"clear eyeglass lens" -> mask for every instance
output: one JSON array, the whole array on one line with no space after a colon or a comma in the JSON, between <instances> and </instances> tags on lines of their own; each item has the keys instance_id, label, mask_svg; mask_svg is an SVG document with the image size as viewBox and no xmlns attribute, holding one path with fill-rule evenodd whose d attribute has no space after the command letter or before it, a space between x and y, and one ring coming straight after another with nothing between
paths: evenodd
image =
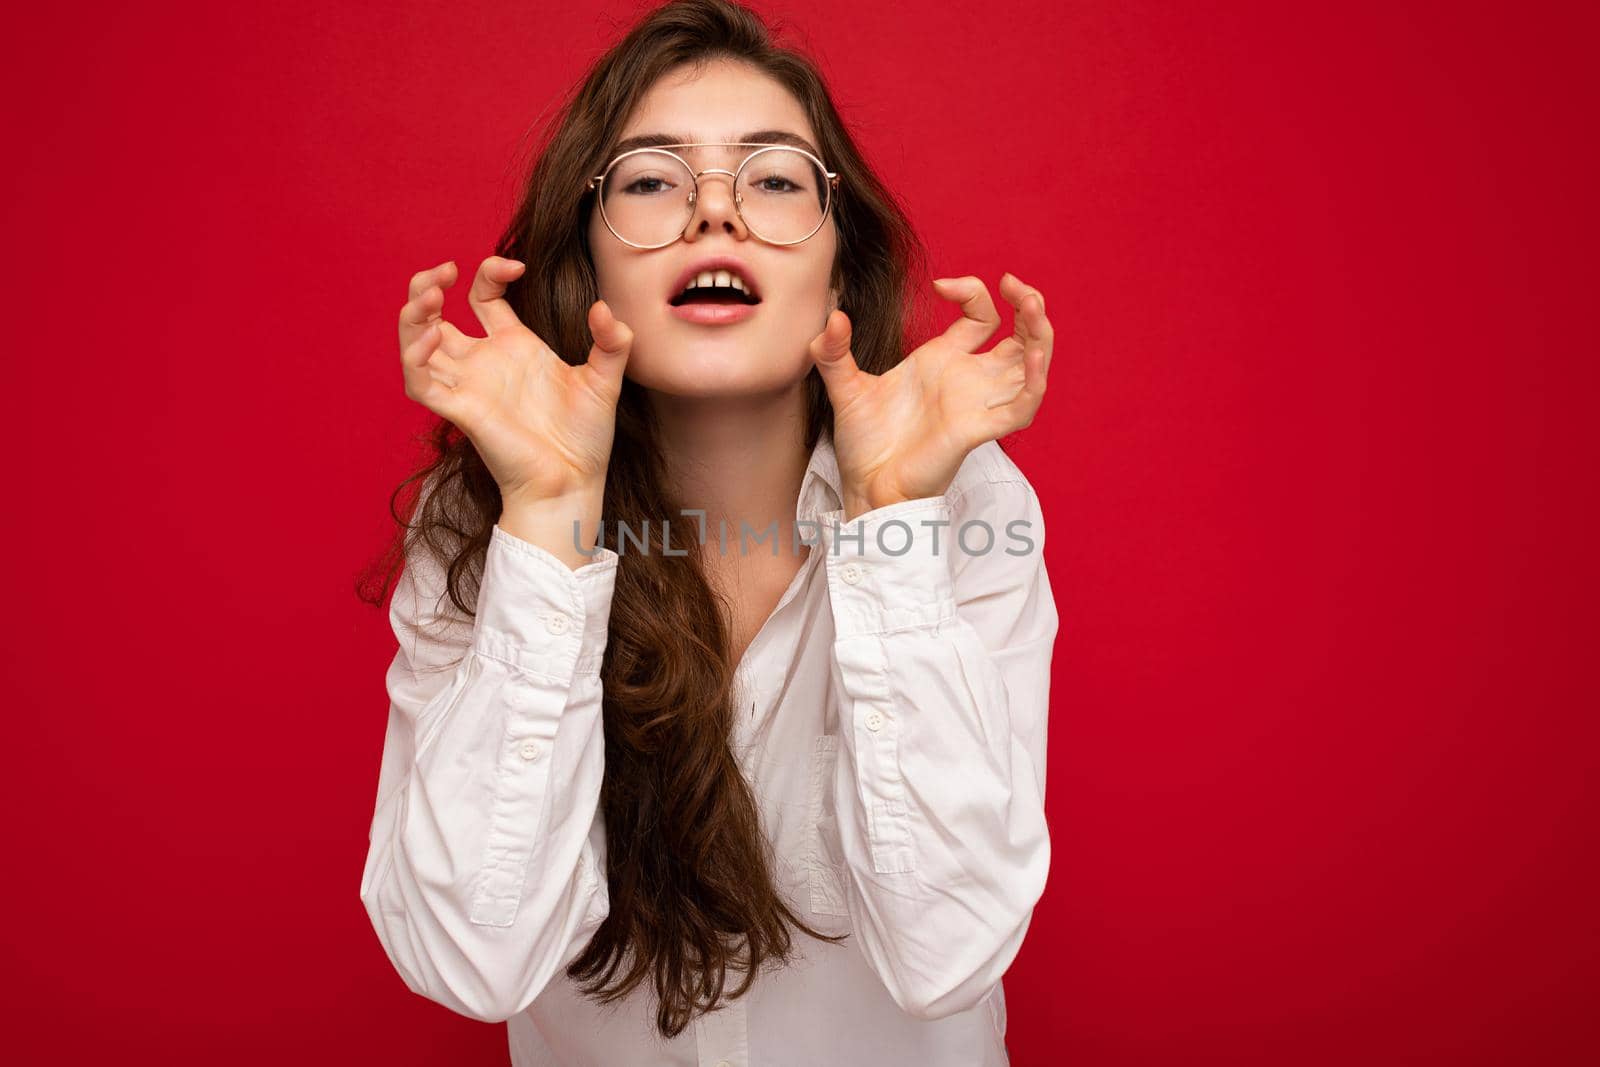
<instances>
[{"instance_id":1,"label":"clear eyeglass lens","mask_svg":"<svg viewBox=\"0 0 1600 1067\"><path fill-rule=\"evenodd\" d=\"M681 161L669 153L646 150L629 155L612 166L599 190L605 218L621 238L640 245L659 245L676 239L688 224L693 209L689 199L694 187L693 175ZM827 207L829 192L826 175L806 154L787 148L760 149L746 164L738 178L739 209L747 227L759 238L776 243L795 242L812 234L820 224ZM728 181L724 175L705 175L705 182Z\"/></svg>"}]
</instances>

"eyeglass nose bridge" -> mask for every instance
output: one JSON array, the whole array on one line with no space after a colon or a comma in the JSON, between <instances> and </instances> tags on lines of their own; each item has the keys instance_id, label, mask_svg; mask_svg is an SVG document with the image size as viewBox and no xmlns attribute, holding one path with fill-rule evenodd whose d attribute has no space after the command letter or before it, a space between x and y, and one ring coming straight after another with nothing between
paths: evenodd
<instances>
[{"instance_id":1,"label":"eyeglass nose bridge","mask_svg":"<svg viewBox=\"0 0 1600 1067\"><path fill-rule=\"evenodd\" d=\"M728 176L732 187L734 205L742 221L742 194L737 187L737 173L721 168L708 168L697 172L692 173L694 187L690 192L688 201L692 220L693 211L698 202L698 195L700 187L700 178L707 174L720 174Z\"/></svg>"}]
</instances>

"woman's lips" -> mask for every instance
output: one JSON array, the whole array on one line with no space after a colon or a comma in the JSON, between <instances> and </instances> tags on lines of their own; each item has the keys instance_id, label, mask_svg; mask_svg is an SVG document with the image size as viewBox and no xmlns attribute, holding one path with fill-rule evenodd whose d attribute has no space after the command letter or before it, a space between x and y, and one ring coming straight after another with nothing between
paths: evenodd
<instances>
[{"instance_id":1,"label":"woman's lips","mask_svg":"<svg viewBox=\"0 0 1600 1067\"><path fill-rule=\"evenodd\" d=\"M743 321L752 315L758 304L693 302L669 307L672 314L685 321L703 325L724 325Z\"/></svg>"}]
</instances>

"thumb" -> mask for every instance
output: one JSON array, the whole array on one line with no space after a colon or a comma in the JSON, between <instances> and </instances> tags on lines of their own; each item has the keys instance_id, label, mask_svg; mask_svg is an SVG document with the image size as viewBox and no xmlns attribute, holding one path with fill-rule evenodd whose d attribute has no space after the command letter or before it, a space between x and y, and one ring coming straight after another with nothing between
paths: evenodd
<instances>
[{"instance_id":1,"label":"thumb","mask_svg":"<svg viewBox=\"0 0 1600 1067\"><path fill-rule=\"evenodd\" d=\"M594 341L589 353L588 362L612 384L619 386L631 349L634 337L630 328L614 316L605 301L597 300L589 309L588 322Z\"/></svg>"},{"instance_id":2,"label":"thumb","mask_svg":"<svg viewBox=\"0 0 1600 1067\"><path fill-rule=\"evenodd\" d=\"M848 315L841 310L834 310L829 316L822 332L810 342L809 351L833 403L837 408L852 398L859 389L864 375L855 362L851 348L852 327Z\"/></svg>"}]
</instances>

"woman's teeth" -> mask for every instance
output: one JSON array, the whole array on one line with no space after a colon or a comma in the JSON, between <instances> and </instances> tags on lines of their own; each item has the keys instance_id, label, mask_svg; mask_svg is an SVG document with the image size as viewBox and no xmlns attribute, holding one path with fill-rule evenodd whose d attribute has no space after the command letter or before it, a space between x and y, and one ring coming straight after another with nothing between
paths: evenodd
<instances>
[{"instance_id":1,"label":"woman's teeth","mask_svg":"<svg viewBox=\"0 0 1600 1067\"><path fill-rule=\"evenodd\" d=\"M704 271L695 276L673 302L675 306L691 300L710 302L739 302L749 304L759 302L748 291L743 281L738 275L728 271Z\"/></svg>"}]
</instances>

